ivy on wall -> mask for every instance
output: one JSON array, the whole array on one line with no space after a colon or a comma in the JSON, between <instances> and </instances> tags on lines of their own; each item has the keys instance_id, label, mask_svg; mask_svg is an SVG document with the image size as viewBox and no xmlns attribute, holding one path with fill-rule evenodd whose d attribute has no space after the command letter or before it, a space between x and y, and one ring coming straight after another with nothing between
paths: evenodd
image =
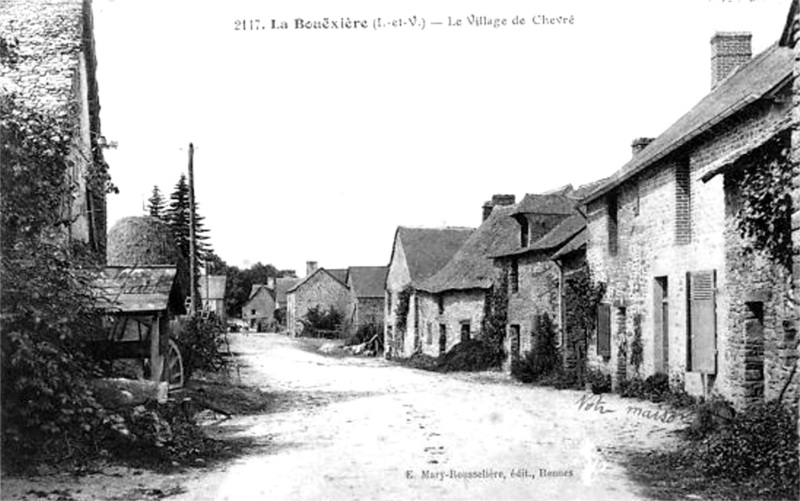
<instances>
[{"instance_id":1,"label":"ivy on wall","mask_svg":"<svg viewBox=\"0 0 800 501\"><path fill-rule=\"evenodd\" d=\"M410 308L410 300L412 293L412 288L407 286L397 293L397 304L395 312L396 318L396 327L397 331L401 332L405 331L407 324L408 316Z\"/></svg>"},{"instance_id":2,"label":"ivy on wall","mask_svg":"<svg viewBox=\"0 0 800 501\"><path fill-rule=\"evenodd\" d=\"M591 334L595 327L597 315L597 308L605 295L606 283L594 280L587 266L569 276L565 281L565 290L564 305L568 324L566 332L567 349L575 356L580 380L584 373L588 347Z\"/></svg>"},{"instance_id":3,"label":"ivy on wall","mask_svg":"<svg viewBox=\"0 0 800 501\"><path fill-rule=\"evenodd\" d=\"M487 293L486 299L484 302L484 313L481 328L481 338L489 348L496 359L499 365L502 361L505 354L504 345L505 335L508 318L508 274L503 270L498 279Z\"/></svg>"},{"instance_id":4,"label":"ivy on wall","mask_svg":"<svg viewBox=\"0 0 800 501\"><path fill-rule=\"evenodd\" d=\"M778 136L753 152L743 162L744 168L731 172L726 179L727 184L738 189L741 204L737 214L737 226L740 234L746 242L745 251L764 251L774 261L791 270L792 262L791 213L792 209L791 194L793 177L797 175L797 167L792 165L789 156L790 138L787 132Z\"/></svg>"}]
</instances>

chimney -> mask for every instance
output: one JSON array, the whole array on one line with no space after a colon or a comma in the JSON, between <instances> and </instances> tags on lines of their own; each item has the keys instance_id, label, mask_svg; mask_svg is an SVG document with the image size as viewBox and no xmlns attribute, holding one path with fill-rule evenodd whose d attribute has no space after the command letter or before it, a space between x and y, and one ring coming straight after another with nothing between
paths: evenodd
<instances>
[{"instance_id":1,"label":"chimney","mask_svg":"<svg viewBox=\"0 0 800 501\"><path fill-rule=\"evenodd\" d=\"M494 206L504 206L513 205L515 202L515 195L511 194L495 194L490 201L485 202L483 206L482 221L484 221L488 218L491 213Z\"/></svg>"},{"instance_id":2,"label":"chimney","mask_svg":"<svg viewBox=\"0 0 800 501\"><path fill-rule=\"evenodd\" d=\"M712 38L710 42L711 46L711 58L712 90L716 87L739 67L747 63L752 57L751 41L752 35L748 32L717 32Z\"/></svg>"},{"instance_id":3,"label":"chimney","mask_svg":"<svg viewBox=\"0 0 800 501\"><path fill-rule=\"evenodd\" d=\"M318 266L318 265L317 261L307 261L306 266L306 276L309 276L317 270Z\"/></svg>"},{"instance_id":4,"label":"chimney","mask_svg":"<svg viewBox=\"0 0 800 501\"><path fill-rule=\"evenodd\" d=\"M642 150L654 140L654 138L641 137L633 140L631 145L632 153L634 157L638 155Z\"/></svg>"}]
</instances>

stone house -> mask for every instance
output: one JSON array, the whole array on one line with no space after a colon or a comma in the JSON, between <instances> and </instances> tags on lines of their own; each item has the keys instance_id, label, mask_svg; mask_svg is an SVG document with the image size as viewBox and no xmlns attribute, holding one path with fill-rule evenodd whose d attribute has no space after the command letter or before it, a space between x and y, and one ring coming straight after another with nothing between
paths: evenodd
<instances>
[{"instance_id":1,"label":"stone house","mask_svg":"<svg viewBox=\"0 0 800 501\"><path fill-rule=\"evenodd\" d=\"M67 241L86 243L100 261L105 261L106 225L105 175L107 168L102 151L105 141L101 134L99 113L100 109L97 79L92 7L90 0L68 0L32 2L25 0L4 0L0 5L0 93L18 106L53 117L65 117L73 129L71 163L67 184L74 187L74 191L64 198L63 219L73 221L64 228Z\"/></svg>"},{"instance_id":2,"label":"stone house","mask_svg":"<svg viewBox=\"0 0 800 501\"><path fill-rule=\"evenodd\" d=\"M294 336L301 334L303 329L301 321L311 308L318 307L325 312L331 308L338 311L346 322L352 309L352 305L350 291L347 285L347 269L326 269L317 267L316 262L308 262L307 267L307 275L293 286L287 290L287 327L290 334Z\"/></svg>"},{"instance_id":3,"label":"stone house","mask_svg":"<svg viewBox=\"0 0 800 501\"><path fill-rule=\"evenodd\" d=\"M563 333L564 315L562 308L564 270L559 261L553 259L553 254L577 237L586 227L586 219L576 208L577 202L564 194L541 195L528 193L511 214L516 221L513 239L514 245L504 252L494 254L496 265L506 273L505 281L507 288L507 326L505 350L509 355L504 368L510 368L510 361L524 353L534 349L539 327L545 315L552 321L555 330ZM581 264L581 254L569 262L578 268ZM563 337L559 336L559 341L563 345Z\"/></svg>"},{"instance_id":4,"label":"stone house","mask_svg":"<svg viewBox=\"0 0 800 501\"><path fill-rule=\"evenodd\" d=\"M374 325L382 331L383 316L385 308L385 302L384 288L389 267L383 266L353 266L348 268L347 279L347 284L351 294L352 309L350 315L350 327L352 332L356 332L360 328L367 325Z\"/></svg>"},{"instance_id":5,"label":"stone house","mask_svg":"<svg viewBox=\"0 0 800 501\"><path fill-rule=\"evenodd\" d=\"M414 339L414 350L432 356L442 355L458 343L481 336L483 323L491 303L491 294L497 283L501 270L495 267L490 255L511 245L517 233L517 224L511 216L516 207L514 195L495 195L484 207L482 223L469 237L446 265L417 287L413 312L415 330L418 334Z\"/></svg>"},{"instance_id":6,"label":"stone house","mask_svg":"<svg viewBox=\"0 0 800 501\"><path fill-rule=\"evenodd\" d=\"M202 310L215 313L218 317L225 321L227 317L225 306L225 293L227 277L223 275L204 275L199 276L199 291L201 300Z\"/></svg>"},{"instance_id":7,"label":"stone house","mask_svg":"<svg viewBox=\"0 0 800 501\"><path fill-rule=\"evenodd\" d=\"M301 279L290 277L279 277L274 280L274 292L276 304L274 316L276 320L282 327L286 327L287 309L287 291L299 282Z\"/></svg>"},{"instance_id":8,"label":"stone house","mask_svg":"<svg viewBox=\"0 0 800 501\"><path fill-rule=\"evenodd\" d=\"M260 330L270 324L274 321L274 313L276 306L274 291L265 284L253 284L250 295L247 301L242 308L242 319L247 322L250 327Z\"/></svg>"},{"instance_id":9,"label":"stone house","mask_svg":"<svg viewBox=\"0 0 800 501\"><path fill-rule=\"evenodd\" d=\"M414 228L401 226L396 229L385 286L384 337L385 355L388 359L393 356L406 357L412 355L421 343L417 299L417 290L418 286L445 266L466 241L474 230L470 228Z\"/></svg>"},{"instance_id":10,"label":"stone house","mask_svg":"<svg viewBox=\"0 0 800 501\"><path fill-rule=\"evenodd\" d=\"M611 375L614 384L627 377L667 373L673 386L683 387L693 395L720 394L740 407L758 399L775 397L782 389L796 360L794 309L787 300L792 280L791 269L778 265L761 251L745 252L752 242L739 236L738 225L742 203L741 177L745 171L762 169L764 154L790 142L793 65L793 51L777 43L751 59L749 33L718 33L711 39L712 91L657 138L633 141L633 158L584 200L588 218L587 260L594 280L607 284L605 297L597 312L597 326L587 353L590 365ZM635 367L628 356L635 342L643 348L643 360Z\"/></svg>"}]
</instances>

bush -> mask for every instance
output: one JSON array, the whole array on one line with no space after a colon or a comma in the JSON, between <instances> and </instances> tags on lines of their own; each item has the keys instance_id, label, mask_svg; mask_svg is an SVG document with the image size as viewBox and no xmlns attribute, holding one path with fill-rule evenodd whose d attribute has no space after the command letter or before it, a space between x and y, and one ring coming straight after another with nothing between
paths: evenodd
<instances>
[{"instance_id":1,"label":"bush","mask_svg":"<svg viewBox=\"0 0 800 501\"><path fill-rule=\"evenodd\" d=\"M557 368L557 369L541 377L536 383L545 386L550 386L559 389L579 389L579 378L577 372L573 370L565 370L561 368Z\"/></svg>"},{"instance_id":2,"label":"bush","mask_svg":"<svg viewBox=\"0 0 800 501\"><path fill-rule=\"evenodd\" d=\"M500 359L495 351L485 343L479 339L472 339L456 344L453 348L440 358L439 369L444 372L461 371L479 371L486 370L497 367L500 363Z\"/></svg>"},{"instance_id":3,"label":"bush","mask_svg":"<svg viewBox=\"0 0 800 501\"><path fill-rule=\"evenodd\" d=\"M317 335L319 330L327 333L339 330L342 324L343 315L331 305L328 310L323 310L320 305L316 305L307 311L305 316L300 320L304 327L304 334Z\"/></svg>"},{"instance_id":4,"label":"bush","mask_svg":"<svg viewBox=\"0 0 800 501\"><path fill-rule=\"evenodd\" d=\"M587 382L590 386L593 394L601 394L610 392L612 386L610 374L605 374L595 369L590 369L587 373Z\"/></svg>"},{"instance_id":5,"label":"bush","mask_svg":"<svg viewBox=\"0 0 800 501\"><path fill-rule=\"evenodd\" d=\"M775 401L756 405L737 416L728 425L713 433L703 441L698 454L698 463L706 474L740 480L758 477L771 483L776 487L788 488L794 494L791 498L796 498L800 479L797 450L798 446L797 421L796 411L791 411Z\"/></svg>"},{"instance_id":6,"label":"bush","mask_svg":"<svg viewBox=\"0 0 800 501\"><path fill-rule=\"evenodd\" d=\"M204 318L199 315L188 317L182 326L182 330L176 340L182 354L184 369L184 376L186 380L198 370L217 372L227 367L228 361L225 355L226 335L226 325L212 312L208 317Z\"/></svg>"}]
</instances>

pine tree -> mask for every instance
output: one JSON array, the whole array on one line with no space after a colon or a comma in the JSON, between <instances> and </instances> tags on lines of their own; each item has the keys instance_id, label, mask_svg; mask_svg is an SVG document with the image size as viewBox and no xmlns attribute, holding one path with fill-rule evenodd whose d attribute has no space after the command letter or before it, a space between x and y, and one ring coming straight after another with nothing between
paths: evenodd
<instances>
[{"instance_id":1,"label":"pine tree","mask_svg":"<svg viewBox=\"0 0 800 501\"><path fill-rule=\"evenodd\" d=\"M187 285L185 291L189 292L189 272L188 266L190 262L190 208L188 183L185 175L182 174L170 198L170 203L164 212L165 219L171 231L180 255L186 264L185 271L180 278L180 282ZM204 218L199 215L197 202L195 200L195 277L199 277L201 263L207 254L213 252L208 242L208 231L203 225ZM196 290L198 286L196 282L193 286Z\"/></svg>"},{"instance_id":2,"label":"pine tree","mask_svg":"<svg viewBox=\"0 0 800 501\"><path fill-rule=\"evenodd\" d=\"M165 217L165 201L160 190L158 186L154 185L151 197L148 200L148 205L147 209L150 216L162 219Z\"/></svg>"}]
</instances>

